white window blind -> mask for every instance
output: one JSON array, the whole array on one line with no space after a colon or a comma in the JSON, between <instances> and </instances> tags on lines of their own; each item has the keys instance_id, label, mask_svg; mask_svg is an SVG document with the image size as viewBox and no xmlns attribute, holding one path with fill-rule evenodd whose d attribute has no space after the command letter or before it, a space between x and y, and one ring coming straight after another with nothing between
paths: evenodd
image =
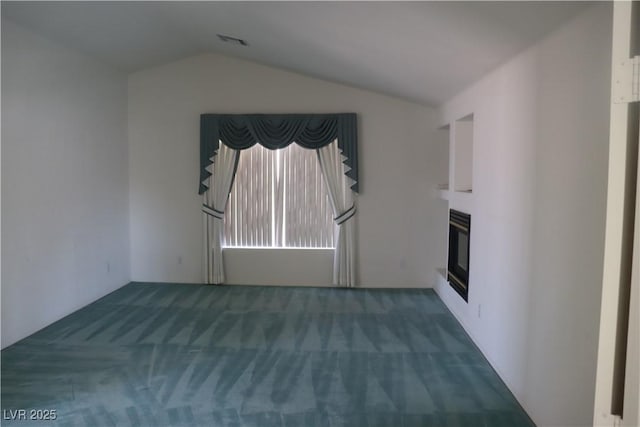
<instances>
[{"instance_id":1,"label":"white window blind","mask_svg":"<svg viewBox=\"0 0 640 427\"><path fill-rule=\"evenodd\" d=\"M277 247L300 248L334 248L333 235L334 228L330 203L315 151L306 149L294 144L279 150L269 150L258 144L241 152L236 176L225 213L225 247Z\"/></svg>"}]
</instances>

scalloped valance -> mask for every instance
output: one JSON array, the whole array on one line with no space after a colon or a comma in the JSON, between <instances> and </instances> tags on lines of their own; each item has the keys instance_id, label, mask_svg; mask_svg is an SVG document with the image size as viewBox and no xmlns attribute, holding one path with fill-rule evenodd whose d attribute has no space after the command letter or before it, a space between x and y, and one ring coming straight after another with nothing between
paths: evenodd
<instances>
[{"instance_id":1,"label":"scalloped valance","mask_svg":"<svg viewBox=\"0 0 640 427\"><path fill-rule=\"evenodd\" d=\"M220 142L231 148L238 150L247 149L258 143L269 149L283 148L294 142L305 148L316 149L323 147L336 140L339 148L345 159L343 163L347 166L345 175L354 181L350 188L355 192L359 192L357 146L357 117L355 113L341 113L337 114L202 114L200 120L200 174L199 195L207 190L206 180L212 175L207 168L214 162L213 158L217 153Z\"/></svg>"}]
</instances>

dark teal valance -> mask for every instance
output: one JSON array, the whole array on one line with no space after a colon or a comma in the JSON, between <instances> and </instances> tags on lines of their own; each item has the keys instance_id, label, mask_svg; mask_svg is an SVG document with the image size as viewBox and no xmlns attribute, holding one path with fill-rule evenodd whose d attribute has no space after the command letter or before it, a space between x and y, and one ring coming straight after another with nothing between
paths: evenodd
<instances>
[{"instance_id":1,"label":"dark teal valance","mask_svg":"<svg viewBox=\"0 0 640 427\"><path fill-rule=\"evenodd\" d=\"M305 148L312 149L321 148L336 140L340 151L346 158L343 163L350 168L345 174L355 182L351 187L353 191L358 192L357 117L355 113L342 113L338 114L202 114L200 122L200 174L199 195L207 190L206 180L212 175L207 169L212 163L221 142L231 148L239 150L247 149L258 143L269 149L283 148L294 142Z\"/></svg>"}]
</instances>

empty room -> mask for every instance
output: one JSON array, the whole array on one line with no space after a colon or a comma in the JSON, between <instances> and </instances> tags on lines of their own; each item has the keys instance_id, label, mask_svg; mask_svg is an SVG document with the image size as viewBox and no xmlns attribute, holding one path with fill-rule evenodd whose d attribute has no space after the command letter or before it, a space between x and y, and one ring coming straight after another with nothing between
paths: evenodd
<instances>
[{"instance_id":1,"label":"empty room","mask_svg":"<svg viewBox=\"0 0 640 427\"><path fill-rule=\"evenodd\" d=\"M1 1L1 425L68 426L489 427L638 426L640 422L639 316L640 224L638 169L640 74L640 8L637 2L393 2L255 2Z\"/></svg>"}]
</instances>

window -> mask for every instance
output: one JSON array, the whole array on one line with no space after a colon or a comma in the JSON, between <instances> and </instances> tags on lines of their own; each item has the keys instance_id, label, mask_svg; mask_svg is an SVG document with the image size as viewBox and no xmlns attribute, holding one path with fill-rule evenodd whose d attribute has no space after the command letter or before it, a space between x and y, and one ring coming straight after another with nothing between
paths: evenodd
<instances>
[{"instance_id":1,"label":"window","mask_svg":"<svg viewBox=\"0 0 640 427\"><path fill-rule=\"evenodd\" d=\"M225 247L271 247L294 248L334 248L332 210L315 150L305 149L294 143L283 149L277 150L269 150L258 144L241 152L237 172L225 213Z\"/></svg>"}]
</instances>

